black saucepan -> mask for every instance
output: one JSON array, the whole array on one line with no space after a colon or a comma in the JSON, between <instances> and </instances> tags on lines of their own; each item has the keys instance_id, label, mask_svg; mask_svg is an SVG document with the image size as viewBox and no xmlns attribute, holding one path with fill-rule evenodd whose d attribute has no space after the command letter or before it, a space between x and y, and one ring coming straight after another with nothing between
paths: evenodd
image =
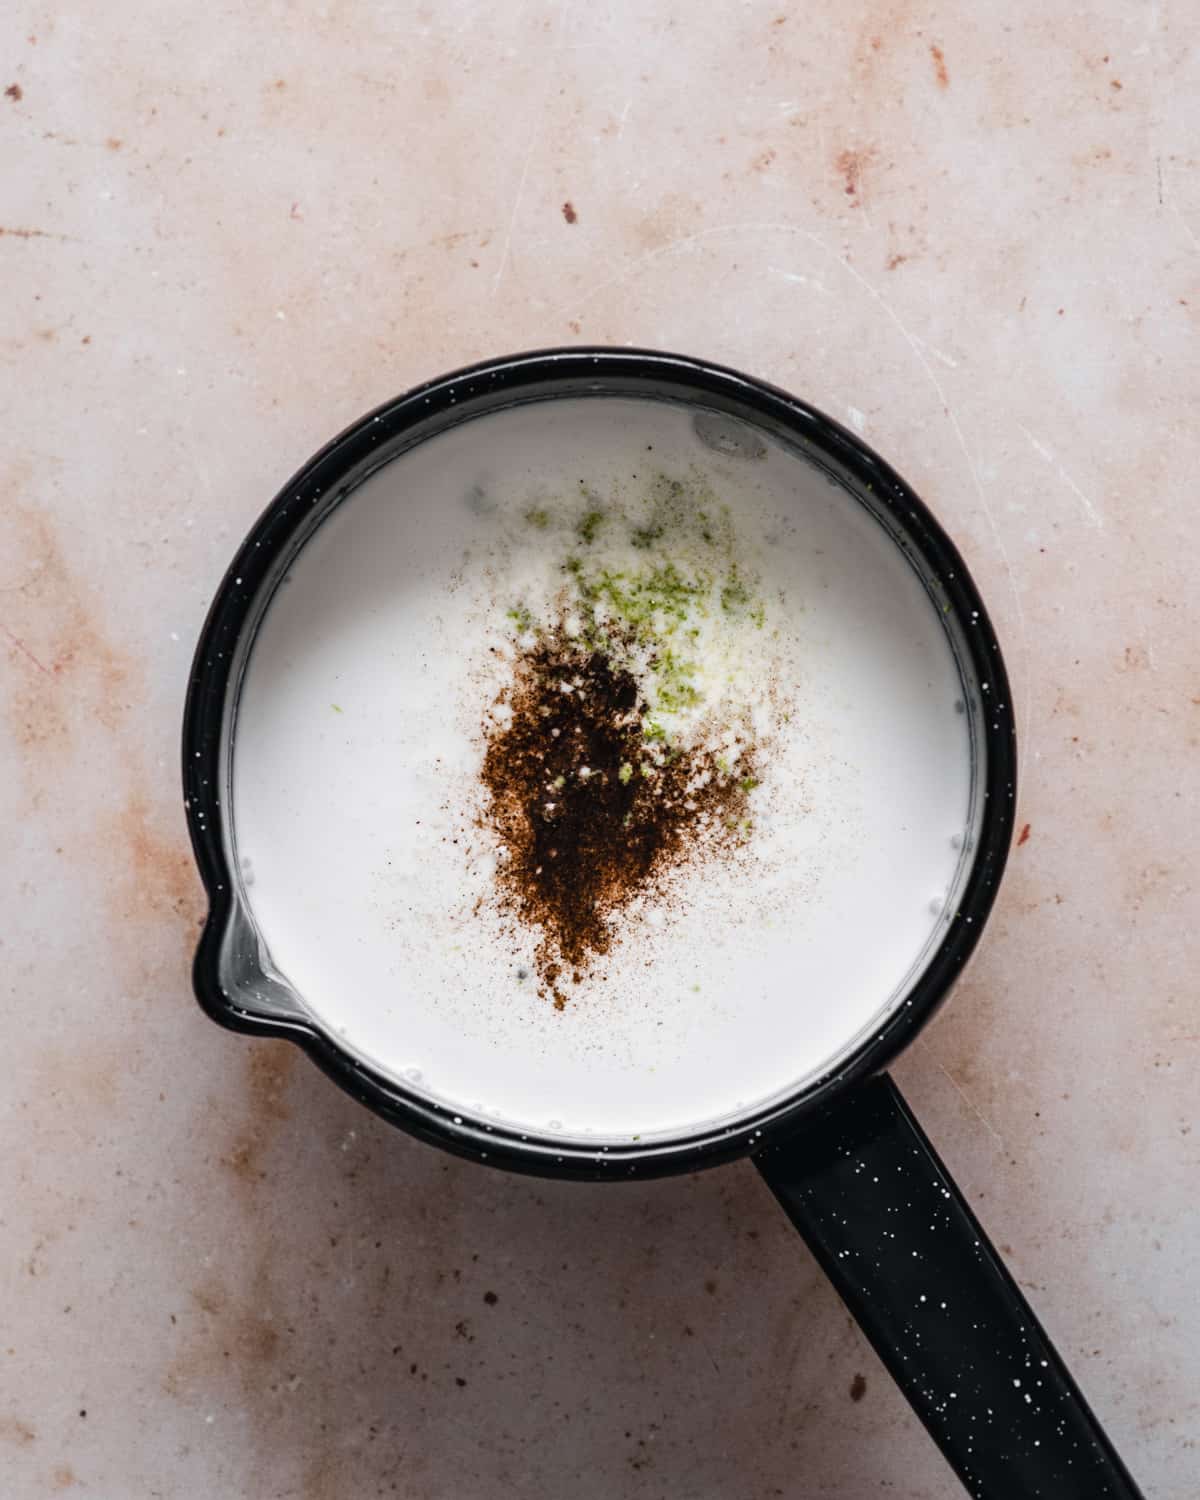
<instances>
[{"instance_id":1,"label":"black saucepan","mask_svg":"<svg viewBox=\"0 0 1200 1500\"><path fill-rule=\"evenodd\" d=\"M313 457L269 505L239 550L216 594L193 661L183 732L184 792L193 848L211 905L193 967L197 996L210 1017L235 1031L292 1039L343 1088L381 1116L426 1141L488 1164L531 1173L611 1181L696 1170L749 1155L972 1495L994 1500L1037 1495L1060 1500L1130 1500L1139 1492L1024 1298L884 1069L932 1017L974 950L995 898L1013 832L1016 762L1013 713L1005 669L985 608L955 547L903 479L859 440L812 407L757 380L699 360L646 351L598 348L545 351L489 361L423 385L363 418ZM275 588L314 529L382 464L460 423L522 404L583 397L628 397L673 403L720 414L800 451L883 527L936 600L960 673L974 748L974 810L955 914L900 1004L835 1067L780 1102L685 1138L609 1145L530 1135L438 1106L343 1050L266 960L233 857L228 795L239 691L251 644Z\"/></svg>"}]
</instances>

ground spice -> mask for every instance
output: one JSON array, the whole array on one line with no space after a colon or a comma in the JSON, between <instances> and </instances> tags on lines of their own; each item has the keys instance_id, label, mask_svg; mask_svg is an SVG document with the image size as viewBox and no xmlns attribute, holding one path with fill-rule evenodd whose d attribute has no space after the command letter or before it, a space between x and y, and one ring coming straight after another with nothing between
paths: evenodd
<instances>
[{"instance_id":1,"label":"ground spice","mask_svg":"<svg viewBox=\"0 0 1200 1500\"><path fill-rule=\"evenodd\" d=\"M493 831L501 845L496 888L505 913L539 934L535 958L540 989L561 1010L568 997L568 982L578 982L594 957L606 953L619 936L616 920L634 897L660 886L665 875L689 860L731 851L743 843L749 830L748 797L755 782L752 752L742 752L735 776L704 747L674 747L647 733L648 710L635 677L606 654L557 629L541 630L530 645L516 648L512 685L501 694L487 735L481 775L487 795L481 822Z\"/></svg>"}]
</instances>

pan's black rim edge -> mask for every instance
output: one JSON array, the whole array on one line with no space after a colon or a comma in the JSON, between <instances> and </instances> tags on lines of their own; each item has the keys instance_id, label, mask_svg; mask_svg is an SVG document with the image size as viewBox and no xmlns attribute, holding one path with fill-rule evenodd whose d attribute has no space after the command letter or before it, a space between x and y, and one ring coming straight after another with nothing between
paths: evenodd
<instances>
[{"instance_id":1,"label":"pan's black rim edge","mask_svg":"<svg viewBox=\"0 0 1200 1500\"><path fill-rule=\"evenodd\" d=\"M748 1155L785 1136L847 1086L880 1072L902 1051L937 1009L979 942L1007 861L1015 820L1016 770L1015 718L1006 670L986 609L956 547L906 481L855 436L813 406L763 381L710 362L660 351L602 347L537 350L482 362L428 382L364 415L313 456L268 505L239 549L213 599L193 659L183 719L183 791L192 846L210 905L193 964L194 990L203 1009L215 1022L241 1033L294 1040L342 1088L383 1117L418 1137L468 1158L520 1172L595 1180L642 1178L696 1170ZM904 525L938 579L947 604L965 624L965 647L971 668L988 690L990 712L980 715L986 762L976 858L946 936L903 1004L845 1060L798 1094L740 1122L669 1140L599 1146L520 1133L507 1126L476 1121L420 1098L344 1052L314 1022L266 1016L243 1007L220 986L221 941L233 914L232 880L223 845L219 799L222 720L235 644L271 561L293 532L287 516L302 513L382 443L435 416L470 417L473 396L594 377L598 388L618 379L648 386L665 380L696 397L726 396L789 427L793 435L829 455L886 506L904 515Z\"/></svg>"}]
</instances>

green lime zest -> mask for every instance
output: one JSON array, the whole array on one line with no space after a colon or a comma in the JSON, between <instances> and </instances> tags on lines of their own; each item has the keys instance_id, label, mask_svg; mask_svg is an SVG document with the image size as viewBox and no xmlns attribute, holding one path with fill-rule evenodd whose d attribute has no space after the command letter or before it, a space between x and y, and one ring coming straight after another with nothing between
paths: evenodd
<instances>
[{"instance_id":1,"label":"green lime zest","mask_svg":"<svg viewBox=\"0 0 1200 1500\"><path fill-rule=\"evenodd\" d=\"M576 530L579 539L586 545L593 543L598 531L605 521L607 516L603 510L593 508L587 511L578 524Z\"/></svg>"},{"instance_id":2,"label":"green lime zest","mask_svg":"<svg viewBox=\"0 0 1200 1500\"><path fill-rule=\"evenodd\" d=\"M720 595L722 609L729 613L750 604L752 595L749 588L742 576L736 562L732 562L725 580Z\"/></svg>"}]
</instances>

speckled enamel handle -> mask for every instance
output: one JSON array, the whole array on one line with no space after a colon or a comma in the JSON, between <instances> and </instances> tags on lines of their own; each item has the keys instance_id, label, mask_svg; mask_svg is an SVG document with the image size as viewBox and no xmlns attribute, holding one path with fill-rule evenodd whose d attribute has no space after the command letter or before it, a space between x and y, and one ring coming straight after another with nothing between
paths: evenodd
<instances>
[{"instance_id":1,"label":"speckled enamel handle","mask_svg":"<svg viewBox=\"0 0 1200 1500\"><path fill-rule=\"evenodd\" d=\"M980 1500L1142 1500L1138 1489L1026 1301L889 1077L883 1076L850 1091L825 1115L789 1142L767 1149L754 1159L764 1177L970 1494Z\"/></svg>"}]
</instances>

